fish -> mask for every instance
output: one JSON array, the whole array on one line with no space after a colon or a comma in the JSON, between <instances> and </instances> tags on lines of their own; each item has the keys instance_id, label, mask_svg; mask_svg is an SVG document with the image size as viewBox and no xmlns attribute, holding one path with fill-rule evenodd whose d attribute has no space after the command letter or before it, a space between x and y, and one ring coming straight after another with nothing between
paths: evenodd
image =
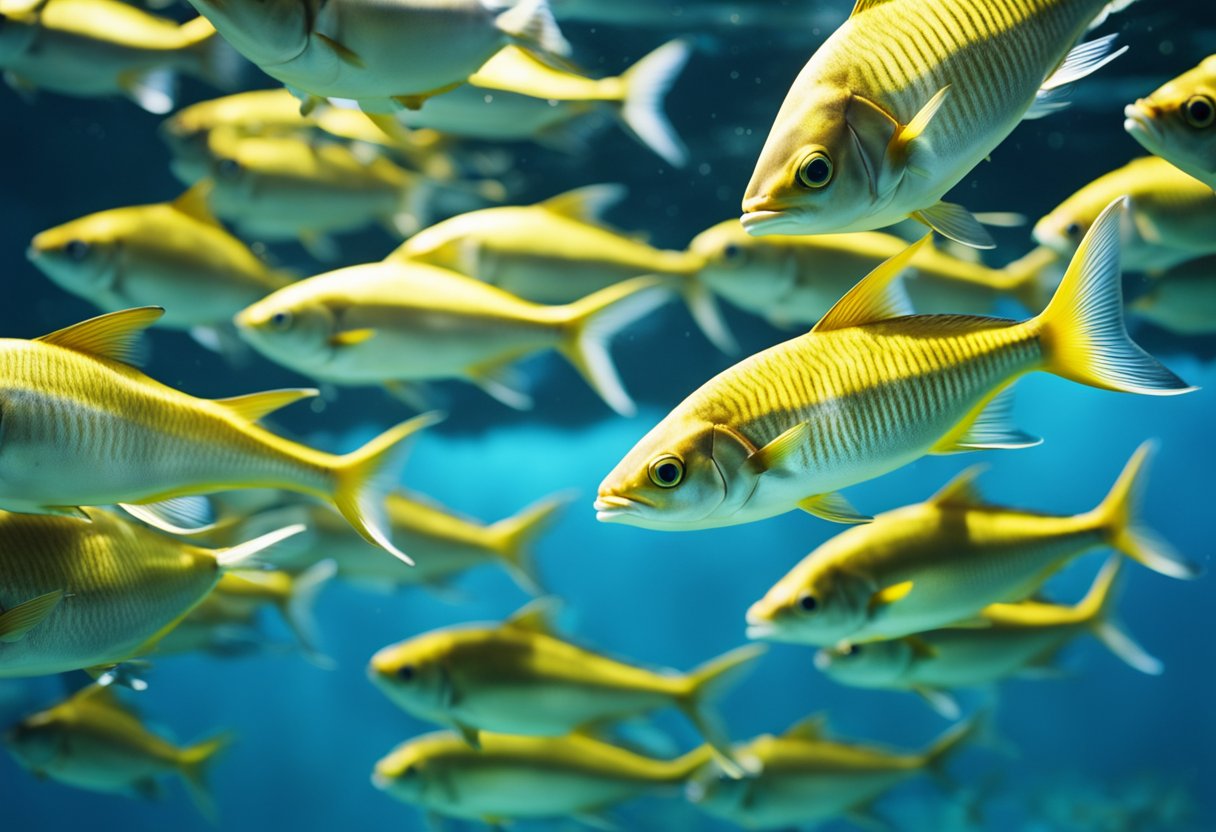
<instances>
[{"instance_id":1,"label":"fish","mask_svg":"<svg viewBox=\"0 0 1216 832\"><path fill-rule=\"evenodd\" d=\"M1216 71L1216 54L1204 59L1199 65L1167 83L1149 95L1125 107L1124 129L1149 152L1165 159L1186 173L1216 189Z\"/></svg>"},{"instance_id":2,"label":"fish","mask_svg":"<svg viewBox=\"0 0 1216 832\"><path fill-rule=\"evenodd\" d=\"M1202 336L1216 333L1216 256L1209 256L1183 263L1153 277L1144 291L1129 303L1129 310L1136 316L1176 334L1187 336Z\"/></svg>"},{"instance_id":3,"label":"fish","mask_svg":"<svg viewBox=\"0 0 1216 832\"><path fill-rule=\"evenodd\" d=\"M770 131L744 195L742 223L750 234L817 234L875 230L911 217L951 240L978 248L994 248L992 237L968 210L941 198L992 152L1023 119L1040 117L1066 105L1066 86L1102 67L1127 49L1113 50L1114 35L1075 45L1084 33L1109 11L1128 5L1129 0L1050 0L1034 3L1005 0L858 0L849 19L819 47L794 81Z\"/></svg>"},{"instance_id":4,"label":"fish","mask_svg":"<svg viewBox=\"0 0 1216 832\"><path fill-rule=\"evenodd\" d=\"M92 684L51 708L29 716L5 734L3 741L8 751L23 767L40 777L46 777L75 788L154 800L161 795L162 778L179 776L202 815L214 821L218 814L206 780L207 771L216 758L231 745L235 737L227 732L190 746L179 747L149 730L131 708L120 700L113 688Z\"/></svg>"},{"instance_id":5,"label":"fish","mask_svg":"<svg viewBox=\"0 0 1216 832\"><path fill-rule=\"evenodd\" d=\"M568 57L571 50L553 17L547 0L520 0L490 4L481 0L397 0L391 4L369 0L332 0L323 4L310 0L190 0L195 9L207 18L235 49L302 99L305 110L325 98L351 99L369 112L390 112L402 108L417 109L430 98L460 86L501 48L514 43L551 61Z\"/></svg>"},{"instance_id":6,"label":"fish","mask_svg":"<svg viewBox=\"0 0 1216 832\"><path fill-rule=\"evenodd\" d=\"M386 497L386 514L392 539L401 550L410 552L417 562L414 569L400 569L350 529L343 519L327 505L315 503L282 506L257 513L235 524L240 535L252 535L287 524L301 523L307 531L277 549L275 563L296 570L331 558L335 562L339 578L362 586L385 590L419 586L444 594L462 573L486 565L501 566L524 591L536 595L543 594L543 584L536 567L533 550L540 538L552 529L571 498L563 493L540 500L515 515L488 525L457 513L424 494L399 490Z\"/></svg>"},{"instance_id":7,"label":"fish","mask_svg":"<svg viewBox=\"0 0 1216 832\"><path fill-rule=\"evenodd\" d=\"M241 488L277 487L330 500L360 534L407 564L411 561L389 540L382 502L400 464L404 441L441 417L427 413L390 429L361 448L343 456L321 452L272 433L256 424L261 418L292 403L317 395L314 389L286 389L213 400L197 398L152 380L132 365L140 334L162 316L160 307L142 307L106 314L34 339L0 339L0 409L3 413L5 454L0 455L0 507L9 511L86 518L80 507L118 504L139 518L171 533L206 526L208 509L196 495Z\"/></svg>"},{"instance_id":8,"label":"fish","mask_svg":"<svg viewBox=\"0 0 1216 832\"><path fill-rule=\"evenodd\" d=\"M258 625L260 612L265 607L273 607L290 629L299 647L310 661L321 667L332 668L334 663L318 648L313 610L319 593L338 572L334 560L321 560L297 574L279 569L254 571L242 570L224 573L217 584L198 606L155 643L156 656L200 651L220 655L244 652L245 646L265 643L266 637ZM276 564L281 563L282 548L277 548L274 557ZM377 550L355 536L371 553ZM298 528L307 534L307 527L299 523Z\"/></svg>"},{"instance_id":9,"label":"fish","mask_svg":"<svg viewBox=\"0 0 1216 832\"><path fill-rule=\"evenodd\" d=\"M683 296L695 321L709 340L724 352L737 352L737 345L722 319L711 293L698 277L702 262L700 257L684 251L661 250L605 225L601 216L628 196L622 185L601 184L574 189L530 206L493 207L462 214L420 231L400 246L389 258L422 262L455 271L498 287L525 300L549 304L569 304L597 291L642 275L658 278Z\"/></svg>"},{"instance_id":10,"label":"fish","mask_svg":"<svg viewBox=\"0 0 1216 832\"><path fill-rule=\"evenodd\" d=\"M531 406L531 399L511 366L522 357L547 349L557 349L612 409L627 416L636 408L617 375L606 346L613 335L668 300L669 294L657 281L641 278L612 286L570 305L548 307L527 302L497 288L453 272L425 264L391 258L386 261L343 268L303 280L274 293L239 313L235 320L240 336L268 359L321 381L342 385L388 384L401 391L411 383L440 379L462 379L473 383L504 404L521 410Z\"/></svg>"},{"instance_id":11,"label":"fish","mask_svg":"<svg viewBox=\"0 0 1216 832\"><path fill-rule=\"evenodd\" d=\"M913 315L897 278L927 242L927 237L884 263L854 287L809 332L747 358L702 385L645 435L600 484L595 507L599 521L663 530L692 530L752 522L798 509L835 522L857 523L869 520L836 491L886 473L928 454L1029 447L1041 442L1010 424L1011 383L1026 373L1042 370L1092 387L1151 395L1174 395L1194 390L1130 340L1124 327L1119 262L1119 228L1124 203L1115 200L1089 232L1046 310L1023 322L973 316Z\"/></svg>"},{"instance_id":12,"label":"fish","mask_svg":"<svg viewBox=\"0 0 1216 832\"><path fill-rule=\"evenodd\" d=\"M195 333L203 340L216 340L237 312L293 280L294 276L270 268L241 241L226 231L207 208L205 186L195 186L171 202L111 209L86 216L38 233L27 251L30 261L58 286L109 313L134 307L163 304L166 310L155 326Z\"/></svg>"},{"instance_id":13,"label":"fish","mask_svg":"<svg viewBox=\"0 0 1216 832\"><path fill-rule=\"evenodd\" d=\"M1072 516L1056 516L986 503L975 483L980 468L965 470L929 500L879 515L871 524L853 527L817 548L790 571L747 611L749 637L818 645L896 638L972 620L991 604L1015 602L1029 598L1047 578L1073 559L1102 546L1111 548L1158 573L1178 579L1193 579L1201 572L1154 532L1142 526L1138 514L1144 483L1144 470L1155 446L1146 442L1137 450L1104 500L1095 509Z\"/></svg>"},{"instance_id":14,"label":"fish","mask_svg":"<svg viewBox=\"0 0 1216 832\"><path fill-rule=\"evenodd\" d=\"M762 317L780 329L817 323L859 278L908 246L902 238L878 231L835 235L753 237L735 220L727 220L708 229L691 240L688 250L704 259L696 279L735 306ZM1040 248L998 270L960 259L930 244L918 252L903 278L914 309L920 312L948 312L958 314L990 314L1000 298L1012 298L1034 312L1044 306L1044 284L1059 255L1048 249Z\"/></svg>"},{"instance_id":15,"label":"fish","mask_svg":"<svg viewBox=\"0 0 1216 832\"><path fill-rule=\"evenodd\" d=\"M473 74L465 85L428 101L424 108L402 111L395 117L410 128L426 128L470 138L495 141L535 141L562 149L580 148L580 123L586 115L604 110L619 119L625 129L673 167L683 167L687 162L687 149L663 112L663 102L690 57L691 47L683 40L672 40L649 53L619 76L596 79L548 64L517 46L507 46Z\"/></svg>"},{"instance_id":16,"label":"fish","mask_svg":"<svg viewBox=\"0 0 1216 832\"><path fill-rule=\"evenodd\" d=\"M1127 196L1127 211L1123 237L1124 269L1133 272L1158 272L1195 258L1216 253L1216 240L1210 232L1216 224L1216 194L1211 187L1190 176L1159 157L1151 156L1138 158L1084 186L1041 219L1033 229L1035 241L1070 257L1082 238L1111 199Z\"/></svg>"},{"instance_id":17,"label":"fish","mask_svg":"<svg viewBox=\"0 0 1216 832\"><path fill-rule=\"evenodd\" d=\"M205 598L226 572L303 529L299 526L284 527L229 548L207 549L162 535L110 512L85 508L82 519L34 515L0 513L0 633L0 677L30 677L83 669L99 672L148 653L165 634Z\"/></svg>"},{"instance_id":18,"label":"fish","mask_svg":"<svg viewBox=\"0 0 1216 832\"><path fill-rule=\"evenodd\" d=\"M887 828L887 824L872 814L871 804L892 788L926 771L941 773L950 759L976 734L981 721L978 717L949 729L921 753L904 753L873 745L845 742L827 737L826 717L817 713L797 723L780 736L762 735L735 750L750 772L744 778L735 778L711 761L690 778L685 793L692 804L709 815L752 830L800 828L843 816L864 829Z\"/></svg>"},{"instance_id":19,"label":"fish","mask_svg":"<svg viewBox=\"0 0 1216 832\"><path fill-rule=\"evenodd\" d=\"M433 632L380 649L369 662L368 676L395 704L417 717L453 728L473 746L482 746L483 732L556 738L598 724L667 707L679 708L733 771L729 737L709 705L748 672L763 652L752 644L728 653L687 674L655 672L578 647L556 636L552 620L553 601L542 599L528 605L500 625L470 625Z\"/></svg>"},{"instance_id":20,"label":"fish","mask_svg":"<svg viewBox=\"0 0 1216 832\"><path fill-rule=\"evenodd\" d=\"M1120 625L1114 615L1115 585L1123 559L1116 557L1109 558L1085 597L1074 607L1030 599L1016 604L994 604L980 611L978 621L984 626L936 629L896 639L845 644L819 649L814 660L817 668L834 681L854 687L915 691L946 718L958 719L959 706L948 692L949 688L981 686L1016 676L1031 676L1054 673L1057 654L1079 635L1091 634L1129 667L1152 676L1162 673L1163 664L1144 650Z\"/></svg>"},{"instance_id":21,"label":"fish","mask_svg":"<svg viewBox=\"0 0 1216 832\"><path fill-rule=\"evenodd\" d=\"M0 66L9 84L27 96L40 89L80 97L125 96L153 114L167 114L175 105L176 74L184 73L207 81L223 89L237 85L245 63L229 48L206 18L199 17L181 24L117 0L4 0L0 6L5 21L0 34Z\"/></svg>"},{"instance_id":22,"label":"fish","mask_svg":"<svg viewBox=\"0 0 1216 832\"><path fill-rule=\"evenodd\" d=\"M571 816L599 829L609 823L601 816L606 808L630 798L679 789L691 773L709 759L709 750L703 746L673 760L651 759L584 735L545 738L484 734L480 749L471 749L457 733L435 732L405 742L375 764L373 785L391 796L434 815L481 822L496 826L510 821Z\"/></svg>"}]
</instances>

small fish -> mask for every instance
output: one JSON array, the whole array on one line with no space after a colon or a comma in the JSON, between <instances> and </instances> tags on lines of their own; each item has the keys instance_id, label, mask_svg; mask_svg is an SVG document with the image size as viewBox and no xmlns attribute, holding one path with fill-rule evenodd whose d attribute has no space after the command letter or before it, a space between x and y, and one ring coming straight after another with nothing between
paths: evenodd
<instances>
[{"instance_id":1,"label":"small fish","mask_svg":"<svg viewBox=\"0 0 1216 832\"><path fill-rule=\"evenodd\" d=\"M1200 573L1154 533L1141 527L1137 516L1144 483L1142 472L1153 448L1148 442L1138 449L1105 499L1095 509L1073 516L1053 516L985 503L974 483L980 469L965 471L928 501L881 514L871 524L852 528L821 545L785 576L747 612L750 637L819 645L900 637L969 620L990 604L1023 600L1035 592L1050 575L1075 558L1098 547L1110 547L1163 575L1188 580Z\"/></svg>"},{"instance_id":2,"label":"small fish","mask_svg":"<svg viewBox=\"0 0 1216 832\"><path fill-rule=\"evenodd\" d=\"M890 233L868 232L834 235L753 237L735 220L728 220L702 232L689 244L689 251L704 259L697 279L732 304L762 317L780 328L814 324L856 283L858 276L868 273L907 247L907 241ZM924 313L990 314L999 298L1012 297L1034 312L1042 309L1044 276L1060 257L1054 252L1041 248L1001 269L988 268L977 262L967 262L931 245L919 250L903 277L914 309Z\"/></svg>"},{"instance_id":3,"label":"small fish","mask_svg":"<svg viewBox=\"0 0 1216 832\"><path fill-rule=\"evenodd\" d=\"M119 208L95 213L42 232L33 238L28 254L30 261L59 286L110 313L138 306L163 305L167 311L155 325L178 330L214 332L230 325L232 317L243 308L292 281L292 277L269 268L245 244L227 232L211 214L206 205L206 186L197 186L170 203Z\"/></svg>"},{"instance_id":4,"label":"small fish","mask_svg":"<svg viewBox=\"0 0 1216 832\"><path fill-rule=\"evenodd\" d=\"M95 684L82 689L54 707L28 717L5 734L4 745L23 767L40 777L48 777L66 785L99 792L154 799L161 795L161 778L179 776L201 812L214 822L218 813L206 782L206 772L213 760L234 741L227 733L182 749L148 730L132 710L122 703L113 689Z\"/></svg>"},{"instance_id":5,"label":"small fish","mask_svg":"<svg viewBox=\"0 0 1216 832\"><path fill-rule=\"evenodd\" d=\"M858 0L849 19L818 48L792 85L763 148L743 201L743 224L751 234L816 234L880 229L910 216L952 240L979 248L994 248L991 236L966 208L940 200L1026 119L1039 117L1067 105L1061 94L1068 84L1088 75L1126 50L1111 52L1114 35L1074 46L1079 38L1110 10L1127 5L1130 0L1048 0L1032 3L1003 0Z\"/></svg>"},{"instance_id":6,"label":"small fish","mask_svg":"<svg viewBox=\"0 0 1216 832\"><path fill-rule=\"evenodd\" d=\"M149 652L158 641L209 594L226 571L303 529L291 525L226 549L206 549L166 537L113 514L96 509L83 510L83 519L0 513L0 677L30 677L83 669L104 669Z\"/></svg>"},{"instance_id":7,"label":"small fish","mask_svg":"<svg viewBox=\"0 0 1216 832\"><path fill-rule=\"evenodd\" d=\"M427 102L427 106L415 111L402 111L396 118L410 127L425 128L470 138L497 141L533 140L561 148L578 148L578 122L591 113L606 110L620 119L624 127L669 164L681 168L687 161L687 150L662 110L664 98L689 59L691 47L679 39L658 47L619 76L595 79L549 65L516 46L507 46L470 77L467 84Z\"/></svg>"},{"instance_id":8,"label":"small fish","mask_svg":"<svg viewBox=\"0 0 1216 832\"><path fill-rule=\"evenodd\" d=\"M324 453L277 436L256 424L263 416L317 393L306 389L277 390L218 400L199 399L154 381L130 365L141 333L162 316L159 307L142 307L104 315L32 340L0 339L0 407L3 411L5 452L0 457L0 507L10 511L81 517L80 507L119 504L140 518L172 533L208 524L197 517L205 509L193 495L249 487L276 487L332 501L357 531L401 560L410 561L389 539L381 501L393 480L402 442L439 418L432 413L396 426L345 457Z\"/></svg>"},{"instance_id":9,"label":"small fish","mask_svg":"<svg viewBox=\"0 0 1216 832\"><path fill-rule=\"evenodd\" d=\"M168 113L175 104L175 73L186 73L225 88L237 85L243 63L202 16L182 24L149 13L119 0L3 0L0 4L4 22L0 34L0 65L9 83L21 92L31 93L39 89L81 97L125 95L151 113Z\"/></svg>"},{"instance_id":10,"label":"small fish","mask_svg":"<svg viewBox=\"0 0 1216 832\"><path fill-rule=\"evenodd\" d=\"M322 4L311 0L191 0L191 4L242 54L305 101L305 109L325 98L351 99L370 112L387 112L402 108L418 109L429 98L460 86L502 47L515 43L548 59L569 56L570 48L557 25L546 0L519 0L495 4L480 0L398 0L389 4L375 0L331 0Z\"/></svg>"},{"instance_id":11,"label":"small fish","mask_svg":"<svg viewBox=\"0 0 1216 832\"><path fill-rule=\"evenodd\" d=\"M469 747L458 734L440 732L420 736L399 746L376 764L372 783L390 795L439 816L478 821L494 826L516 820L573 817L601 829L610 823L601 816L606 808L625 800L680 788L689 775L710 759L709 748L701 747L673 760L651 759L580 734L556 739L485 734L479 751Z\"/></svg>"},{"instance_id":12,"label":"small fish","mask_svg":"<svg viewBox=\"0 0 1216 832\"><path fill-rule=\"evenodd\" d=\"M531 206L497 207L466 213L427 228L407 240L389 259L404 258L453 270L496 286L523 299L541 303L571 303L594 292L641 275L656 277L684 296L691 313L708 339L725 352L738 351L710 292L697 276L702 263L697 255L679 251L661 250L606 226L600 216L627 196L624 187L615 185L594 185L572 190Z\"/></svg>"},{"instance_id":13,"label":"small fish","mask_svg":"<svg viewBox=\"0 0 1216 832\"><path fill-rule=\"evenodd\" d=\"M1216 256L1210 256L1183 263L1153 277L1146 290L1129 303L1129 310L1139 317L1176 334L1188 336L1216 335Z\"/></svg>"},{"instance_id":14,"label":"small fish","mask_svg":"<svg viewBox=\"0 0 1216 832\"><path fill-rule=\"evenodd\" d=\"M1126 220L1123 227L1123 262L1125 270L1135 272L1157 272L1204 255L1216 254L1216 237L1210 231L1216 224L1216 196L1211 187L1190 176L1159 157L1151 156L1136 159L1084 186L1038 222L1033 231L1035 241L1070 257L1110 200L1127 196Z\"/></svg>"},{"instance_id":15,"label":"small fish","mask_svg":"<svg viewBox=\"0 0 1216 832\"><path fill-rule=\"evenodd\" d=\"M1056 656L1065 645L1080 635L1090 633L1130 667L1153 676L1162 673L1162 663L1143 650L1114 619L1115 585L1123 559L1116 556L1109 558L1084 599L1074 607L1030 600L1015 604L996 604L982 609L978 621L984 626L936 629L892 640L840 645L818 651L814 665L835 681L851 686L917 692L949 719L958 717L958 706L945 691L951 688L984 685L1014 676L1052 670Z\"/></svg>"},{"instance_id":16,"label":"small fish","mask_svg":"<svg viewBox=\"0 0 1216 832\"><path fill-rule=\"evenodd\" d=\"M752 830L801 828L842 816L865 829L888 828L888 824L872 815L871 804L893 787L926 771L940 771L976 732L978 723L974 719L948 730L922 753L899 753L878 746L847 743L826 737L826 718L816 714L796 724L780 736L764 735L736 748L736 754L748 767L748 776L736 779L712 762L691 778L685 790L690 801L707 814Z\"/></svg>"},{"instance_id":17,"label":"small fish","mask_svg":"<svg viewBox=\"0 0 1216 832\"><path fill-rule=\"evenodd\" d=\"M550 618L554 604L544 599L529 604L501 625L472 625L436 631L381 649L369 664L369 677L395 703L415 716L454 728L475 747L482 732L557 737L600 723L672 706L682 711L731 767L729 739L709 704L741 679L763 652L752 645L725 654L688 674L651 671L588 651L557 637Z\"/></svg>"},{"instance_id":18,"label":"small fish","mask_svg":"<svg viewBox=\"0 0 1216 832\"><path fill-rule=\"evenodd\" d=\"M1042 370L1092 387L1151 395L1173 395L1193 390L1129 339L1123 323L1119 247L1120 201L1115 201L1091 229L1046 310L1022 322L968 316L914 315L897 279L928 238L887 261L846 294L810 332L749 357L701 386L645 436L601 483L595 507L600 520L656 529L690 530L752 522L799 508L834 522L868 521L835 491L894 470L924 455L984 449L1029 447L1040 441L1011 426L1009 385L1024 374Z\"/></svg>"},{"instance_id":19,"label":"small fish","mask_svg":"<svg viewBox=\"0 0 1216 832\"><path fill-rule=\"evenodd\" d=\"M615 411L630 415L635 407L621 383L607 350L607 341L620 330L668 300L670 294L656 280L638 279L614 285L570 305L551 307L526 302L502 290L451 271L391 256L389 260L340 269L290 285L241 312L235 321L244 340L269 359L318 380L345 385L406 383L440 379L465 379L505 404L522 410L532 404L511 366L524 356L556 348Z\"/></svg>"},{"instance_id":20,"label":"small fish","mask_svg":"<svg viewBox=\"0 0 1216 832\"><path fill-rule=\"evenodd\" d=\"M1124 129L1148 151L1167 160L1180 169L1211 187L1216 188L1216 55L1208 57L1195 68L1168 82L1147 97L1125 107Z\"/></svg>"}]
</instances>

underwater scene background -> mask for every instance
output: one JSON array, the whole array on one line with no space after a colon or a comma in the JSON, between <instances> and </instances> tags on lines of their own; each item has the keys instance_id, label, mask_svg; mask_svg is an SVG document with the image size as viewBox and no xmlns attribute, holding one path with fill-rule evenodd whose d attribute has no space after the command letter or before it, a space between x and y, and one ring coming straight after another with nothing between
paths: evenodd
<instances>
[{"instance_id":1,"label":"underwater scene background","mask_svg":"<svg viewBox=\"0 0 1216 832\"><path fill-rule=\"evenodd\" d=\"M612 415L564 361L550 353L526 361L536 408L514 412L467 384L440 384L448 419L416 440L403 483L473 517L493 522L551 493L572 489L577 497L536 547L544 587L563 602L561 628L578 642L650 666L685 670L745 642L744 612L790 567L841 528L799 512L744 526L668 534L598 523L591 507L599 481L646 431L699 384L736 361L707 343L681 304L670 304L615 339L612 353L640 412L632 419ZM1054 678L1017 679L960 695L965 712L989 711L995 739L964 751L946 783L919 776L878 801L875 813L900 830L1216 830L1216 718L1211 576L1181 583L1130 564L1118 611L1128 630L1166 666L1159 678L1133 672L1092 639L1080 638L1065 651ZM423 829L422 815L371 787L371 766L397 743L434 728L397 709L365 676L368 658L387 644L451 623L501 620L530 599L502 570L484 567L442 591L373 592L337 581L325 587L316 608L320 647L335 665L325 670L306 661L278 619L265 619L266 645L234 656L184 655L156 661L136 702L151 724L182 742L230 728L239 739L210 772L223 830ZM563 24L581 64L596 74L615 73L674 34L689 34L696 52L667 99L667 112L690 148L687 168L670 167L620 131L603 129L576 155L525 144L486 147L505 156L510 202L526 204L587 183L621 182L630 196L606 218L664 248L679 249L706 227L739 214L739 200L778 106L806 58L848 13L848 3L827 0L809 5L806 27L719 24L650 26ZM998 503L1064 515L1096 506L1140 442L1159 438L1142 516L1182 552L1211 569L1210 516L1216 455L1216 373L1212 341L1179 338L1132 320L1136 339L1200 391L1182 398L1158 399L1093 390L1040 373L1019 381L1014 421L1045 442L1031 449L929 457L847 491L851 503L872 514L925 499L969 464L985 462L984 492ZM94 308L55 287L27 262L25 251L35 233L92 211L171 199L180 191L153 116L124 101L40 96L29 102L8 91L0 92L0 147L7 162L0 192L0 268L7 299L0 307L0 335L28 339L94 315ZM1033 222L1086 182L1144 152L1121 128L1123 106L1216 51L1216 11L1208 0L1138 3L1106 23L1130 52L1078 86L1068 110L1021 126L953 192L974 211L1018 211ZM826 712L833 735L911 749L925 746L951 725L911 694L842 687L815 671L812 649L774 644L755 669L720 704L734 740L778 732L811 713ZM175 783L161 801L126 800L36 779L0 754L2 825L14 829L213 829ZM155 330L147 370L152 377L198 396L217 397L309 382L254 355L236 366L179 333ZM346 452L410 413L403 404L372 388L344 388L273 417L275 428L317 447ZM612 815L625 830L714 830L732 828L697 812L678 795L634 801ZM8 725L81 684L51 677L0 683L0 719ZM723 302L727 322L747 355L791 336ZM374 229L340 237L340 264L376 261L397 243ZM1090 553L1051 580L1049 594L1072 603L1085 592L1103 557ZM654 721L671 755L696 745L696 733L678 713L661 712ZM1030 250L1029 227L994 229L1000 247L984 257L998 266ZM304 275L330 270L296 245L272 245L273 262ZM792 4L753 0L748 14L789 13ZM186 81L185 102L215 95L204 86ZM248 87L271 86L251 68ZM854 828L842 818L822 828Z\"/></svg>"}]
</instances>

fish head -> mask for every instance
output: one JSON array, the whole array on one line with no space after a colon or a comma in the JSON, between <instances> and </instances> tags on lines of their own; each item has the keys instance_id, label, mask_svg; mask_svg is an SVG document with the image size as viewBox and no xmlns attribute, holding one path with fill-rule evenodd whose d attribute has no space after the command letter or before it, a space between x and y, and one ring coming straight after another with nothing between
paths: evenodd
<instances>
[{"instance_id":1,"label":"fish head","mask_svg":"<svg viewBox=\"0 0 1216 832\"><path fill-rule=\"evenodd\" d=\"M334 359L339 348L335 341L342 308L335 299L312 290L308 280L277 291L239 312L234 319L239 335L256 350L273 361L306 373L325 367Z\"/></svg>"},{"instance_id":2,"label":"fish head","mask_svg":"<svg viewBox=\"0 0 1216 832\"><path fill-rule=\"evenodd\" d=\"M1067 257L1071 257L1076 251L1096 216L1090 216L1088 212L1082 210L1070 200L1066 202L1037 222L1033 230L1033 237L1037 243Z\"/></svg>"},{"instance_id":3,"label":"fish head","mask_svg":"<svg viewBox=\"0 0 1216 832\"><path fill-rule=\"evenodd\" d=\"M1124 129L1151 153L1184 165L1195 164L1216 175L1216 123L1216 56L1210 56L1198 67L1167 83L1147 97L1125 107Z\"/></svg>"},{"instance_id":4,"label":"fish head","mask_svg":"<svg viewBox=\"0 0 1216 832\"><path fill-rule=\"evenodd\" d=\"M702 260L698 278L713 291L744 309L767 309L793 288L796 276L796 263L785 246L753 237L746 232L738 220L731 219L706 230L692 240L688 249Z\"/></svg>"},{"instance_id":5,"label":"fish head","mask_svg":"<svg viewBox=\"0 0 1216 832\"><path fill-rule=\"evenodd\" d=\"M844 643L821 649L817 653L814 661L816 668L834 680L847 685L862 687L885 687L900 679L911 665L913 657L912 646L902 638L894 640L860 643Z\"/></svg>"},{"instance_id":6,"label":"fish head","mask_svg":"<svg viewBox=\"0 0 1216 832\"><path fill-rule=\"evenodd\" d=\"M877 211L893 194L892 184L879 181L896 124L872 104L855 98L849 91L831 83L803 90L795 81L796 95L790 95L782 106L758 160L743 201L743 227L753 236L813 234L845 230Z\"/></svg>"},{"instance_id":7,"label":"fish head","mask_svg":"<svg viewBox=\"0 0 1216 832\"><path fill-rule=\"evenodd\" d=\"M446 632L425 635L383 648L374 655L369 663L368 674L373 683L397 705L408 712L433 721L448 722L450 709L455 699L455 693L446 660L450 650L450 641Z\"/></svg>"},{"instance_id":8,"label":"fish head","mask_svg":"<svg viewBox=\"0 0 1216 832\"><path fill-rule=\"evenodd\" d=\"M103 212L44 231L34 237L27 251L28 259L50 279L62 288L76 295L92 298L101 293L112 293L118 289L123 231L112 212Z\"/></svg>"},{"instance_id":9,"label":"fish head","mask_svg":"<svg viewBox=\"0 0 1216 832\"><path fill-rule=\"evenodd\" d=\"M191 0L192 5L211 22L224 40L249 60L265 68L288 62L302 55L309 45L314 21L322 0Z\"/></svg>"},{"instance_id":10,"label":"fish head","mask_svg":"<svg viewBox=\"0 0 1216 832\"><path fill-rule=\"evenodd\" d=\"M765 596L750 607L746 615L749 637L774 641L826 646L836 644L851 636L864 626L869 617L869 606L876 589L873 582L829 561L825 562L812 555L771 588Z\"/></svg>"},{"instance_id":11,"label":"fish head","mask_svg":"<svg viewBox=\"0 0 1216 832\"><path fill-rule=\"evenodd\" d=\"M3 743L15 759L26 769L35 772L43 772L49 769L66 750L66 738L61 721L48 711L31 716L8 730L3 737Z\"/></svg>"},{"instance_id":12,"label":"fish head","mask_svg":"<svg viewBox=\"0 0 1216 832\"><path fill-rule=\"evenodd\" d=\"M403 743L376 763L372 777L373 786L402 801L417 805L425 803L427 788L427 760L425 752L426 737Z\"/></svg>"}]
</instances>

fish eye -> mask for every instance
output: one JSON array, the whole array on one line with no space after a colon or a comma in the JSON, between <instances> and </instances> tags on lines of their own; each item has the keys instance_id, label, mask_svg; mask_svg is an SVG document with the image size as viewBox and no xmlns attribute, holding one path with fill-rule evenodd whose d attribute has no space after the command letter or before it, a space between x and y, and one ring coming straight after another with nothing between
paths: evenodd
<instances>
[{"instance_id":1,"label":"fish eye","mask_svg":"<svg viewBox=\"0 0 1216 832\"><path fill-rule=\"evenodd\" d=\"M662 488L672 488L676 486L682 481L685 470L683 461L677 456L670 454L666 454L652 461L648 470L649 476L652 482Z\"/></svg>"},{"instance_id":2,"label":"fish eye","mask_svg":"<svg viewBox=\"0 0 1216 832\"><path fill-rule=\"evenodd\" d=\"M742 247L736 243L729 243L723 248L722 253L723 259L727 261L735 261L742 255Z\"/></svg>"},{"instance_id":3,"label":"fish eye","mask_svg":"<svg viewBox=\"0 0 1216 832\"><path fill-rule=\"evenodd\" d=\"M812 612L816 610L818 606L817 600L810 592L804 592L798 597L797 602L799 609L805 612Z\"/></svg>"},{"instance_id":4,"label":"fish eye","mask_svg":"<svg viewBox=\"0 0 1216 832\"><path fill-rule=\"evenodd\" d=\"M840 650L841 655L851 657L857 656L861 651L861 646L856 644L850 644Z\"/></svg>"},{"instance_id":5,"label":"fish eye","mask_svg":"<svg viewBox=\"0 0 1216 832\"><path fill-rule=\"evenodd\" d=\"M216 167L217 175L223 178L234 178L239 175L241 168L240 164L236 161L230 158L223 158L218 160Z\"/></svg>"},{"instance_id":6,"label":"fish eye","mask_svg":"<svg viewBox=\"0 0 1216 832\"><path fill-rule=\"evenodd\" d=\"M1211 126L1216 120L1216 103L1206 95L1195 95L1186 101L1183 110L1187 123L1193 127L1201 129Z\"/></svg>"},{"instance_id":7,"label":"fish eye","mask_svg":"<svg viewBox=\"0 0 1216 832\"><path fill-rule=\"evenodd\" d=\"M1065 234L1070 238L1075 238L1079 236L1082 230L1080 224L1074 221L1068 224L1065 229Z\"/></svg>"},{"instance_id":8,"label":"fish eye","mask_svg":"<svg viewBox=\"0 0 1216 832\"><path fill-rule=\"evenodd\" d=\"M290 312L284 311L280 311L273 314L269 319L270 326L279 331L283 331L289 328L292 324L293 318Z\"/></svg>"},{"instance_id":9,"label":"fish eye","mask_svg":"<svg viewBox=\"0 0 1216 832\"><path fill-rule=\"evenodd\" d=\"M396 675L398 679L405 682L409 682L413 680L416 674L415 666L407 664L402 666L397 670Z\"/></svg>"},{"instance_id":10,"label":"fish eye","mask_svg":"<svg viewBox=\"0 0 1216 832\"><path fill-rule=\"evenodd\" d=\"M66 244L64 251L72 261L82 262L89 254L89 245L81 240L72 240Z\"/></svg>"},{"instance_id":11,"label":"fish eye","mask_svg":"<svg viewBox=\"0 0 1216 832\"><path fill-rule=\"evenodd\" d=\"M825 152L817 150L809 154L798 167L798 178L801 184L810 189L820 189L828 185L832 178L834 170L833 163Z\"/></svg>"}]
</instances>

